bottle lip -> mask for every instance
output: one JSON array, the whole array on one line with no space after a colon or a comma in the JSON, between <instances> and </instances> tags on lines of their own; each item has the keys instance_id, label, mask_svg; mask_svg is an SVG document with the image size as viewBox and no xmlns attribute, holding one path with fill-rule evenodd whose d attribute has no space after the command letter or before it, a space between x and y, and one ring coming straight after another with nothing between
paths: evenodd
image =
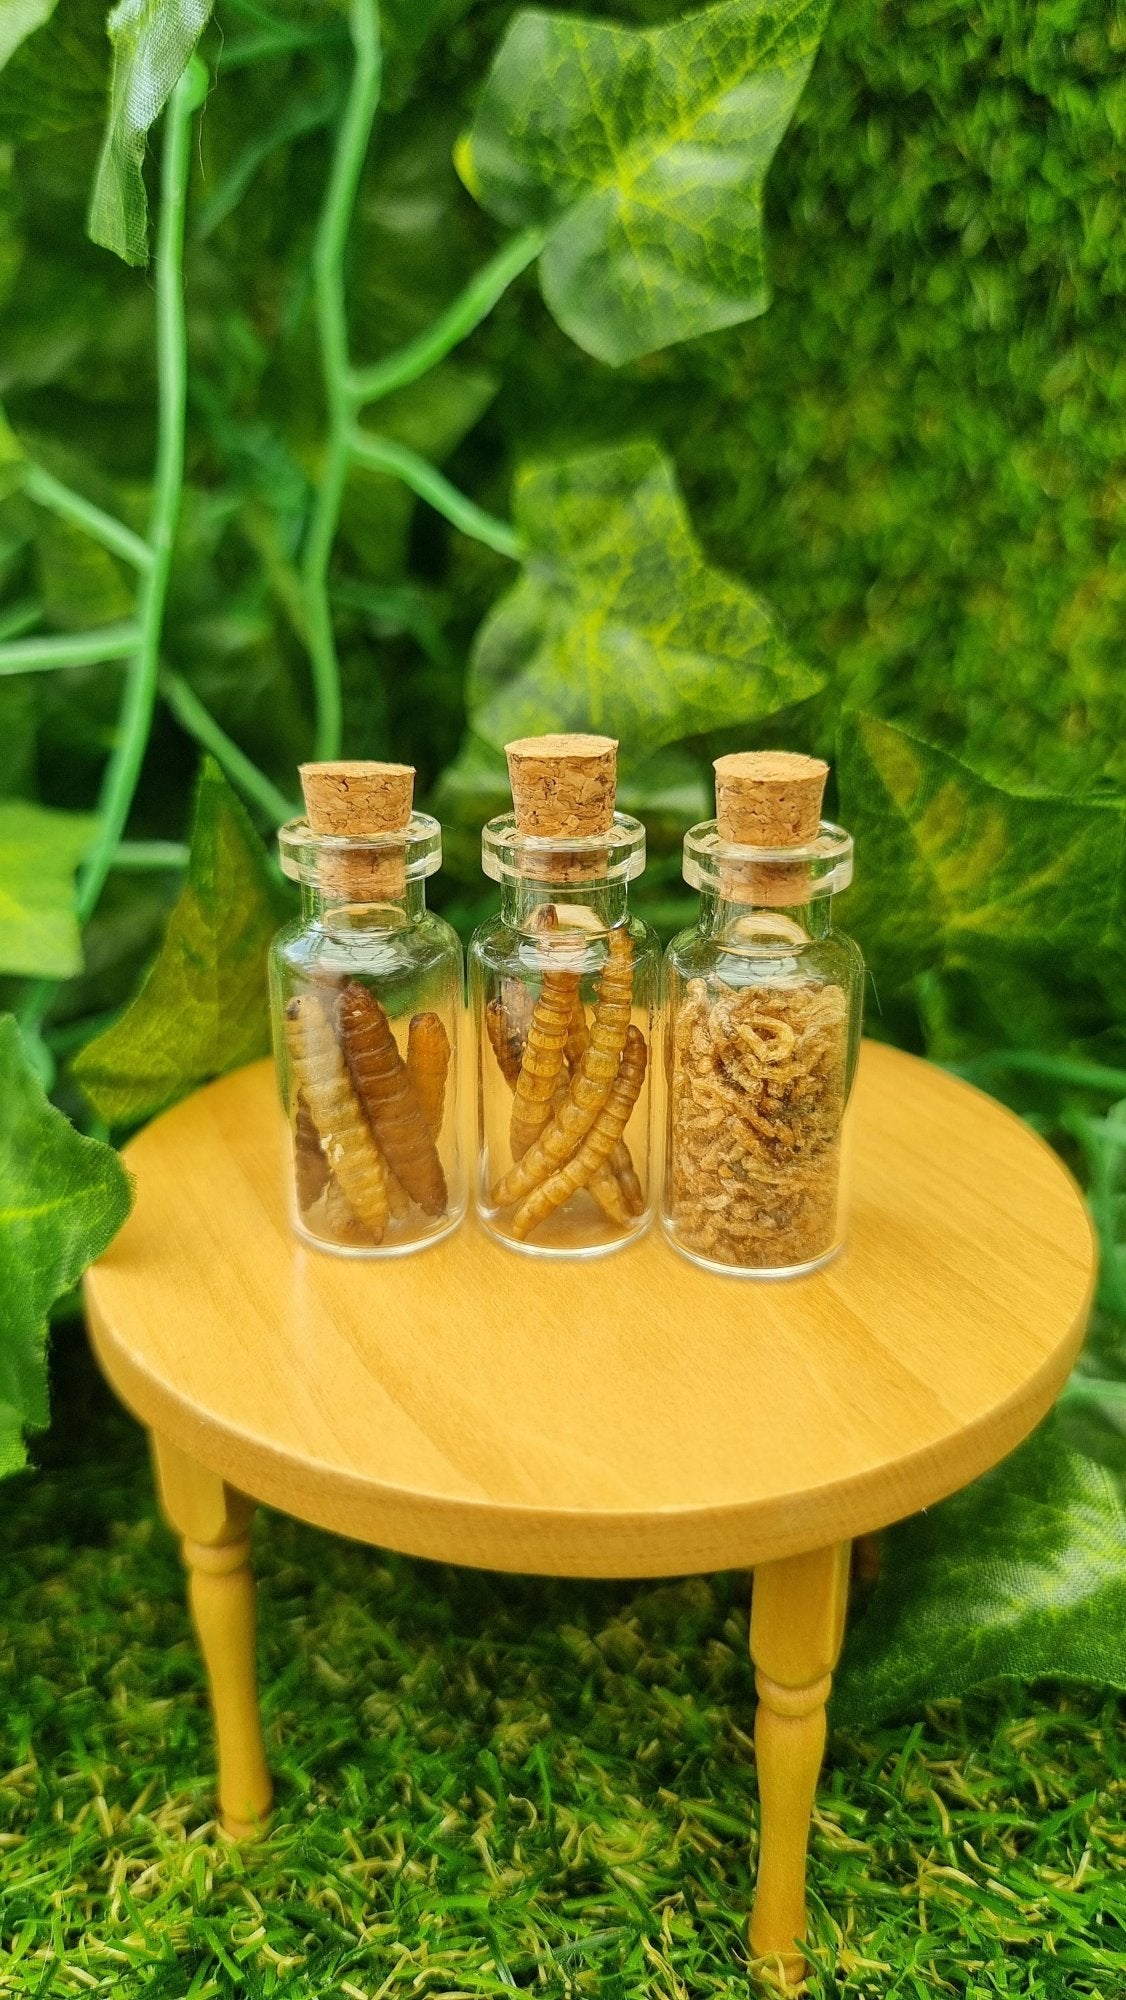
<instances>
[{"instance_id":1,"label":"bottle lip","mask_svg":"<svg viewBox=\"0 0 1126 2000\"><path fill-rule=\"evenodd\" d=\"M780 848L740 844L722 839L714 819L694 825L684 837L682 874L687 884L701 890L730 893L729 884L740 881L748 887L747 901L754 901L754 870L768 875L771 904L781 903L787 878L792 878L794 904L836 893L846 888L853 878L854 845L852 836L840 826L823 819L814 840L802 845Z\"/></svg>"},{"instance_id":2,"label":"bottle lip","mask_svg":"<svg viewBox=\"0 0 1126 2000\"><path fill-rule=\"evenodd\" d=\"M645 827L635 817L615 811L612 824L606 831L584 836L531 836L519 831L514 814L511 810L489 820L482 829L482 868L487 877L498 882L539 880L561 886L581 884L587 886L632 880L643 872L646 858Z\"/></svg>"},{"instance_id":3,"label":"bottle lip","mask_svg":"<svg viewBox=\"0 0 1126 2000\"><path fill-rule=\"evenodd\" d=\"M278 830L279 861L284 875L314 889L322 886L331 873L332 859L369 855L398 863L406 881L422 880L438 871L442 862L442 833L439 821L426 813L414 812L405 827L364 837L315 834L305 818L293 819Z\"/></svg>"}]
</instances>

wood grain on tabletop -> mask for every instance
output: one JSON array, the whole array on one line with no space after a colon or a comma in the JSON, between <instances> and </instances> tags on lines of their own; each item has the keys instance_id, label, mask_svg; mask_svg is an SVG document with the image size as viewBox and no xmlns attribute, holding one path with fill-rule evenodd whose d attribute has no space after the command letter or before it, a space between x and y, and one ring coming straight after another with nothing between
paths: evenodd
<instances>
[{"instance_id":1,"label":"wood grain on tabletop","mask_svg":"<svg viewBox=\"0 0 1126 2000\"><path fill-rule=\"evenodd\" d=\"M601 1261L545 1261L498 1248L471 1221L436 1247L393 1260L349 1261L303 1247L289 1231L287 1139L269 1064L255 1064L197 1093L142 1132L126 1151L138 1184L135 1214L86 1283L92 1334L106 1375L142 1421L239 1488L304 1519L407 1552L485 1566L555 1574L660 1575L761 1562L838 1542L905 1515L963 1485L1014 1447L1047 1409L1066 1376L1085 1326L1095 1266L1091 1232L1079 1192L1049 1148L999 1104L935 1067L884 1046L865 1044L857 1083L853 1219L844 1255L811 1277L772 1283L714 1276L675 1255L657 1231Z\"/></svg>"}]
</instances>

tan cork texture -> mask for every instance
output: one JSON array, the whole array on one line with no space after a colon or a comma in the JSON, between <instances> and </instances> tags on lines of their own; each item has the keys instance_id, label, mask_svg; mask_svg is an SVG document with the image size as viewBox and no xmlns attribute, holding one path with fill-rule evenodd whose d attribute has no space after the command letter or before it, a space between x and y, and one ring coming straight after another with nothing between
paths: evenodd
<instances>
[{"instance_id":1,"label":"tan cork texture","mask_svg":"<svg viewBox=\"0 0 1126 2000\"><path fill-rule=\"evenodd\" d=\"M780 751L733 753L715 760L717 830L721 839L738 845L777 849L809 845L817 836L829 766L823 760L799 753ZM731 867L725 871L724 890L776 907L807 901L808 867L762 864Z\"/></svg>"},{"instance_id":2,"label":"tan cork texture","mask_svg":"<svg viewBox=\"0 0 1126 2000\"><path fill-rule=\"evenodd\" d=\"M339 760L301 765L300 774L309 828L318 835L361 841L407 829L413 809L414 767L377 761ZM360 850L322 855L317 868L323 890L362 901L401 895L405 884L405 851Z\"/></svg>"},{"instance_id":3,"label":"tan cork texture","mask_svg":"<svg viewBox=\"0 0 1126 2000\"><path fill-rule=\"evenodd\" d=\"M525 738L507 744L506 750L517 828L525 836L549 838L586 837L610 831L613 824L616 788L617 741L605 736L561 733Z\"/></svg>"}]
</instances>

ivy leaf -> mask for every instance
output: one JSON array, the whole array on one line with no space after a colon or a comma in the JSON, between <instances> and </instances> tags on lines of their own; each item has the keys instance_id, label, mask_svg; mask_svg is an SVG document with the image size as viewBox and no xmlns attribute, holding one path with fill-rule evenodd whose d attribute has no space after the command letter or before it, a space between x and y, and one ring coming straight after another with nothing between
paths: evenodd
<instances>
[{"instance_id":1,"label":"ivy leaf","mask_svg":"<svg viewBox=\"0 0 1126 2000\"><path fill-rule=\"evenodd\" d=\"M47 21L54 10L57 0L8 0L0 13L0 67L4 66L24 40Z\"/></svg>"},{"instance_id":2,"label":"ivy leaf","mask_svg":"<svg viewBox=\"0 0 1126 2000\"><path fill-rule=\"evenodd\" d=\"M1121 959L1126 807L1121 799L1080 799L1008 791L978 776L958 759L871 715L852 712L842 719L837 768L842 817L857 839L856 882L849 895L848 927L857 934L881 997L909 988L921 973L972 971L1025 1017L1033 1006L1050 1022L1035 989L1051 987L1055 968L1063 969L1062 996L1077 1013L1083 1002L1083 970L1089 970L1087 989Z\"/></svg>"},{"instance_id":3,"label":"ivy leaf","mask_svg":"<svg viewBox=\"0 0 1126 2000\"><path fill-rule=\"evenodd\" d=\"M112 1125L132 1123L155 1114L199 1084L266 1053L270 1040L265 954L272 935L289 911L289 902L269 871L266 855L247 814L213 761L206 759L201 770L186 882L171 915L162 947L137 996L121 1018L84 1048L72 1070L96 1112Z\"/></svg>"},{"instance_id":4,"label":"ivy leaf","mask_svg":"<svg viewBox=\"0 0 1126 2000\"><path fill-rule=\"evenodd\" d=\"M728 726L743 725L814 694L823 679L795 657L768 606L742 582L709 565L696 540L671 465L654 444L639 443L533 465L516 475L515 518L526 550L523 577L488 616L476 639L467 690L472 730L497 748L513 737L551 730L595 730L620 736L635 761L678 739Z\"/></svg>"},{"instance_id":5,"label":"ivy leaf","mask_svg":"<svg viewBox=\"0 0 1126 2000\"><path fill-rule=\"evenodd\" d=\"M1126 1498L1108 1468L1067 1448L1053 1417L1015 1453L960 1494L892 1529L884 1542L884 1568L869 1603L849 1637L835 1691L832 1716L838 1724L868 1724L1003 1678L1067 1677L1126 1687Z\"/></svg>"},{"instance_id":6,"label":"ivy leaf","mask_svg":"<svg viewBox=\"0 0 1126 2000\"><path fill-rule=\"evenodd\" d=\"M93 816L47 809L27 801L0 801L0 973L66 979L82 969L82 953L74 886L75 868L94 838L98 822Z\"/></svg>"},{"instance_id":7,"label":"ivy leaf","mask_svg":"<svg viewBox=\"0 0 1126 2000\"><path fill-rule=\"evenodd\" d=\"M758 316L770 304L761 224L765 176L810 70L828 11L828 0L726 0L662 26L638 30L584 17L529 9L516 15L495 58L471 132L456 153L458 168L475 199L505 224L544 226L548 233L539 268L544 298L557 321L577 344L600 360L619 365L678 341Z\"/></svg>"},{"instance_id":8,"label":"ivy leaf","mask_svg":"<svg viewBox=\"0 0 1126 2000\"><path fill-rule=\"evenodd\" d=\"M14 1019L0 1018L0 1454L0 1477L26 1464L23 1431L44 1427L48 1416L46 1361L47 1315L54 1301L70 1290L88 1264L100 1255L124 1222L131 1204L130 1180L112 1148L77 1133L62 1114L50 1105L28 1060Z\"/></svg>"},{"instance_id":9,"label":"ivy leaf","mask_svg":"<svg viewBox=\"0 0 1126 2000\"><path fill-rule=\"evenodd\" d=\"M184 71L211 12L213 0L119 0L108 16L107 29L114 52L108 123L96 171L87 222L88 236L134 266L148 262L148 211L142 169L147 136Z\"/></svg>"},{"instance_id":10,"label":"ivy leaf","mask_svg":"<svg viewBox=\"0 0 1126 2000\"><path fill-rule=\"evenodd\" d=\"M108 54L102 14L85 0L2 0L0 7L0 141L34 140L96 124L104 114Z\"/></svg>"}]
</instances>

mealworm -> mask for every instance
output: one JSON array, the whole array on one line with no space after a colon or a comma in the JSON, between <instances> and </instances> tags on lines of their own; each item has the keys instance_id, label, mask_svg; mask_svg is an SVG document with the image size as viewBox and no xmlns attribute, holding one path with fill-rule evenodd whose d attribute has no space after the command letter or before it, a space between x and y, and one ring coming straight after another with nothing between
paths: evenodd
<instances>
[{"instance_id":1,"label":"mealworm","mask_svg":"<svg viewBox=\"0 0 1126 2000\"><path fill-rule=\"evenodd\" d=\"M553 969L544 972L540 994L534 1009L515 1090L510 1127L510 1144L514 1161L523 1156L538 1137L551 1114L556 1087L563 1074L564 1049L571 1024L573 1004L578 989L579 975L575 970Z\"/></svg>"},{"instance_id":2,"label":"mealworm","mask_svg":"<svg viewBox=\"0 0 1126 2000\"><path fill-rule=\"evenodd\" d=\"M313 994L292 998L285 1010L286 1043L293 1075L318 1132L325 1158L352 1211L376 1242L381 1238L388 1219L388 1194L383 1162L328 1017Z\"/></svg>"},{"instance_id":3,"label":"mealworm","mask_svg":"<svg viewBox=\"0 0 1126 2000\"><path fill-rule=\"evenodd\" d=\"M299 1091L295 1094L292 1138L293 1144L295 1185L298 1208L303 1213L309 1209L321 1194L329 1177L329 1170L317 1130L304 1095Z\"/></svg>"},{"instance_id":4,"label":"mealworm","mask_svg":"<svg viewBox=\"0 0 1126 2000\"><path fill-rule=\"evenodd\" d=\"M589 1041L589 1032L585 1009L580 992L576 989L573 1002L572 1015L568 1030L565 1052L568 1063L573 1071L578 1068Z\"/></svg>"},{"instance_id":5,"label":"mealworm","mask_svg":"<svg viewBox=\"0 0 1126 2000\"><path fill-rule=\"evenodd\" d=\"M355 980L344 986L337 1003L337 1019L349 1068L371 1127L391 1169L409 1195L430 1216L442 1215L448 1203L445 1177L411 1077L400 1056L387 1016L379 1001Z\"/></svg>"},{"instance_id":6,"label":"mealworm","mask_svg":"<svg viewBox=\"0 0 1126 2000\"><path fill-rule=\"evenodd\" d=\"M451 1057L450 1040L441 1017L432 1011L414 1014L409 1024L406 1064L415 1088L425 1121L432 1136L437 1140L443 1121L446 1087Z\"/></svg>"},{"instance_id":7,"label":"mealworm","mask_svg":"<svg viewBox=\"0 0 1126 2000\"><path fill-rule=\"evenodd\" d=\"M492 1200L500 1208L520 1199L575 1152L598 1116L614 1080L630 1022L633 979L633 946L625 926L610 931L607 959L601 977L588 1044L564 1098L534 1144L494 1188Z\"/></svg>"},{"instance_id":8,"label":"mealworm","mask_svg":"<svg viewBox=\"0 0 1126 2000\"><path fill-rule=\"evenodd\" d=\"M523 1038L510 1024L503 1000L499 996L489 1001L485 1009L485 1022L488 1038L502 1074L513 1090L519 1078L524 1046Z\"/></svg>"},{"instance_id":9,"label":"mealworm","mask_svg":"<svg viewBox=\"0 0 1126 2000\"><path fill-rule=\"evenodd\" d=\"M642 1087L648 1055L643 1035L635 1025L629 1025L616 1075L606 1098L582 1144L570 1159L535 1187L518 1206L512 1222L513 1234L522 1239L603 1169L627 1122Z\"/></svg>"},{"instance_id":10,"label":"mealworm","mask_svg":"<svg viewBox=\"0 0 1126 2000\"><path fill-rule=\"evenodd\" d=\"M587 1182L588 1190L608 1220L622 1228L632 1219L635 1213L626 1202L620 1183L609 1162L600 1164Z\"/></svg>"},{"instance_id":11,"label":"mealworm","mask_svg":"<svg viewBox=\"0 0 1126 2000\"><path fill-rule=\"evenodd\" d=\"M591 1182L591 1191L612 1220L622 1221L642 1213L645 1207L645 1197L627 1144L623 1138L614 1148L606 1169ZM585 1010L580 994L576 993L571 1025L567 1037L566 1056L572 1072L578 1067L590 1039ZM610 1176L619 1184L620 1196L609 1186Z\"/></svg>"}]
</instances>

